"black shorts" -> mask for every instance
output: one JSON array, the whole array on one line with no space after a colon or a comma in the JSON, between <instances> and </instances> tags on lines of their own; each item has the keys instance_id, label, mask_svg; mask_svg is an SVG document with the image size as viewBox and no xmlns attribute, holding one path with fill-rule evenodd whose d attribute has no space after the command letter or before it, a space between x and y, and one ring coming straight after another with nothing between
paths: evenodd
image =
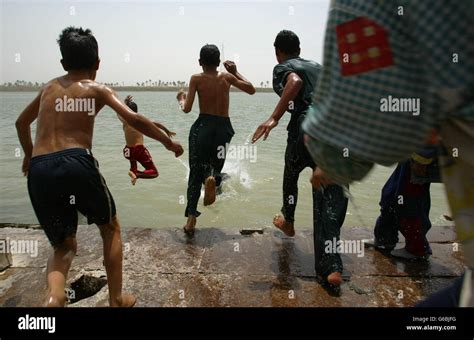
<instances>
[{"instance_id":1,"label":"black shorts","mask_svg":"<svg viewBox=\"0 0 474 340\"><path fill-rule=\"evenodd\" d=\"M101 225L109 223L116 213L115 203L103 177L100 173L98 163L89 150L78 148L72 148L44 155L36 156L31 159L28 175L28 191L36 215L50 242L54 246L60 246L65 239L76 234L78 219L78 211L87 217L88 224L95 223Z\"/></svg>"}]
</instances>

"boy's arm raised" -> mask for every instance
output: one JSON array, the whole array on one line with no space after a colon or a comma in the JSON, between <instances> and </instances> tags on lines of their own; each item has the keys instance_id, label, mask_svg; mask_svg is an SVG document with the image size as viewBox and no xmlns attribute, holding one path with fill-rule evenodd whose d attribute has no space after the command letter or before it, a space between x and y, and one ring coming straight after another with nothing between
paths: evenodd
<instances>
[{"instance_id":1,"label":"boy's arm raised","mask_svg":"<svg viewBox=\"0 0 474 340\"><path fill-rule=\"evenodd\" d=\"M19 116L15 124L20 143L25 154L22 166L22 171L26 177L28 170L33 148L33 144L31 136L31 130L30 126L37 117L39 112L40 101L42 93L42 89L35 98L23 111Z\"/></svg>"},{"instance_id":2,"label":"boy's arm raised","mask_svg":"<svg viewBox=\"0 0 474 340\"><path fill-rule=\"evenodd\" d=\"M251 82L250 82L246 79L237 71L237 67L233 61L225 61L224 66L229 73L228 77L231 84L232 85L245 92L251 95L253 95L256 91L254 87Z\"/></svg>"},{"instance_id":3,"label":"boy's arm raised","mask_svg":"<svg viewBox=\"0 0 474 340\"><path fill-rule=\"evenodd\" d=\"M105 86L102 90L102 97L105 104L109 106L128 124L145 135L160 142L169 150L175 153L175 157L179 157L183 152L183 147L178 143L174 142L164 133L150 120L146 117L140 114L134 112L118 99L114 92Z\"/></svg>"}]
</instances>

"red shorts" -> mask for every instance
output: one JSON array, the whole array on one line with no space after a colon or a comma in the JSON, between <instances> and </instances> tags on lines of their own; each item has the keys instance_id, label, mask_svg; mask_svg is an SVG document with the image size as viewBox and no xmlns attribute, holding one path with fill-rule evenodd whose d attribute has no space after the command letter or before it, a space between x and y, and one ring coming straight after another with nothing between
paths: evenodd
<instances>
[{"instance_id":1,"label":"red shorts","mask_svg":"<svg viewBox=\"0 0 474 340\"><path fill-rule=\"evenodd\" d=\"M156 178L159 174L157 169L153 162L152 158L147 148L143 145L138 145L131 147L126 145L123 150L124 157L129 160L131 165L130 170L139 178ZM137 161L146 169L143 171L138 171Z\"/></svg>"}]
</instances>

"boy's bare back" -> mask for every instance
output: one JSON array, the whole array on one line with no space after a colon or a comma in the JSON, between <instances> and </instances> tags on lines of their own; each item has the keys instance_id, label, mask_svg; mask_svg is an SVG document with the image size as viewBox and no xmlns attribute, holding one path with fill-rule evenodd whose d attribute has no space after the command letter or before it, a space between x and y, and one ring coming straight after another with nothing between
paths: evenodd
<instances>
[{"instance_id":1,"label":"boy's bare back","mask_svg":"<svg viewBox=\"0 0 474 340\"><path fill-rule=\"evenodd\" d=\"M37 121L37 128L35 141L32 156L46 154L70 148L82 148L91 149L95 116L104 105L101 96L105 87L91 80L78 80L70 79L67 75L51 80L44 88L36 100L39 100L39 107Z\"/></svg>"},{"instance_id":2,"label":"boy's bare back","mask_svg":"<svg viewBox=\"0 0 474 340\"><path fill-rule=\"evenodd\" d=\"M200 113L226 117L229 117L229 97L230 87L233 86L249 94L255 94L255 89L252 84L243 77L237 70L235 63L231 61L227 61L223 63L228 72L217 72L217 66L203 66L203 72L192 76L190 80L188 93L186 93L182 90L178 92L177 99L183 111L187 113L191 111L196 92L198 92Z\"/></svg>"},{"instance_id":3,"label":"boy's bare back","mask_svg":"<svg viewBox=\"0 0 474 340\"><path fill-rule=\"evenodd\" d=\"M229 78L230 74L223 72L216 72L215 74L203 73L193 75L192 78L195 82L198 95L200 112L215 115L228 117L229 113L229 93L231 84Z\"/></svg>"}]
</instances>

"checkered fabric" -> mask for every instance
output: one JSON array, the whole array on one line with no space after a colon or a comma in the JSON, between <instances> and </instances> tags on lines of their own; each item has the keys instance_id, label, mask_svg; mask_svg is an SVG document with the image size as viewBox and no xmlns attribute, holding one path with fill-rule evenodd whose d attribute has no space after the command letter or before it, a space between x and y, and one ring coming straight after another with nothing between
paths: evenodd
<instances>
[{"instance_id":1,"label":"checkered fabric","mask_svg":"<svg viewBox=\"0 0 474 340\"><path fill-rule=\"evenodd\" d=\"M323 70L313 98L313 103L302 128L314 139L308 147L317 164L333 177L360 179L368 172L374 163L386 165L409 158L410 154L421 147L430 129L442 123L444 119L454 117L474 121L474 24L472 18L474 11L474 1L464 0L454 1L432 0L403 1L351 0L337 0L332 2L326 30ZM381 111L381 101L388 98L419 100L420 106L419 114L406 110Z\"/></svg>"}]
</instances>

